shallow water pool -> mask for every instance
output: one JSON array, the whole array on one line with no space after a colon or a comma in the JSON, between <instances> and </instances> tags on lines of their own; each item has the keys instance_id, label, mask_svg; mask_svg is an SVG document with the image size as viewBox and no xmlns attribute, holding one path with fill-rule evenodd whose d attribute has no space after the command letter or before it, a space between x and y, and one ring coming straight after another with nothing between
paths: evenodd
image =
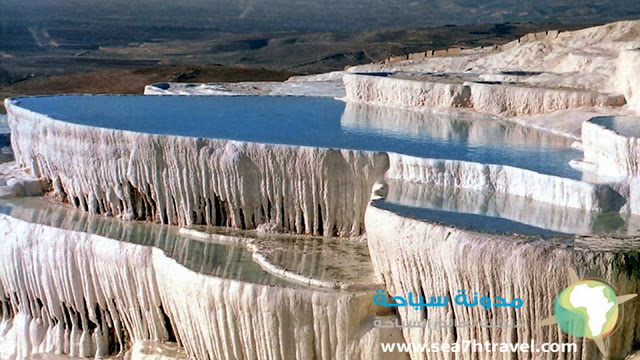
<instances>
[{"instance_id":1,"label":"shallow water pool","mask_svg":"<svg viewBox=\"0 0 640 360\"><path fill-rule=\"evenodd\" d=\"M0 213L34 224L39 224L61 229L98 235L109 239L137 245L154 247L162 250L166 256L172 258L185 267L200 274L253 283L289 287L299 285L271 275L252 260L252 253L240 244L233 244L199 241L180 235L179 228L143 222L126 222L113 218L91 215L47 199L34 197L14 199L10 201L0 200Z\"/></svg>"},{"instance_id":2,"label":"shallow water pool","mask_svg":"<svg viewBox=\"0 0 640 360\"><path fill-rule=\"evenodd\" d=\"M337 100L313 97L281 97L243 96L221 97L199 96L153 96L68 95L22 98L16 99L19 106L65 121L77 124L157 134L237 140L264 143L393 152L420 157L462 160L519 167L547 174L579 179L581 173L567 166L570 160L581 157L581 153L571 148L569 140L496 119L461 113L438 114L413 112L386 108L347 104Z\"/></svg>"},{"instance_id":3,"label":"shallow water pool","mask_svg":"<svg viewBox=\"0 0 640 360\"><path fill-rule=\"evenodd\" d=\"M373 205L406 217L492 234L512 234L573 239L574 235L585 236L600 236L637 237L640 232L640 216L613 212L606 213L585 211L581 209L559 206L514 195L445 186L419 184L395 180L387 180L388 194L385 199L374 200Z\"/></svg>"}]
</instances>

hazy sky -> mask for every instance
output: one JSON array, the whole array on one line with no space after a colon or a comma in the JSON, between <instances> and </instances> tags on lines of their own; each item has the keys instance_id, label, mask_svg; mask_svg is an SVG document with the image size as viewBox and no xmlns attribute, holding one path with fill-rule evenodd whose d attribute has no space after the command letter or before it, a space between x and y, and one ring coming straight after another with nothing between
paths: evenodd
<instances>
[{"instance_id":1,"label":"hazy sky","mask_svg":"<svg viewBox=\"0 0 640 360\"><path fill-rule=\"evenodd\" d=\"M621 19L640 18L640 0L567 0L563 1L537 0L350 0L109 0L0 0L0 14L3 26L20 25L25 23L78 22L95 22L99 24L137 23L141 25L156 24L160 26L190 26L216 28L227 31L278 30L349 31L374 30L385 28L401 28L422 27L449 24L511 22L600 23Z\"/></svg>"}]
</instances>

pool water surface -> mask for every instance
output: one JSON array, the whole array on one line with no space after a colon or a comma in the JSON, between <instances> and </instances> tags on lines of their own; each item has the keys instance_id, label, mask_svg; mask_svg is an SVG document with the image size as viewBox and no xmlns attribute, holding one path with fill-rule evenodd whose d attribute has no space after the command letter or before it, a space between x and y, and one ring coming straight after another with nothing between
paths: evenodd
<instances>
[{"instance_id":1,"label":"pool water surface","mask_svg":"<svg viewBox=\"0 0 640 360\"><path fill-rule=\"evenodd\" d=\"M539 132L510 122L479 116L468 116L463 119L459 116L446 114L426 114L386 108L382 114L361 106L355 107L338 100L315 97L232 96L228 97L202 96L166 96L67 95L18 98L14 100L19 106L64 121L76 124L146 133L235 140L264 143L360 150L393 152L420 157L459 160L514 166L546 174L579 179L582 174L568 165L569 160L581 157L581 153L567 145L560 146L541 141ZM395 131L394 123L410 115L414 124L428 124L435 121L437 126L424 127L420 132ZM481 143L471 141L469 135L470 128L477 132L485 128L489 130ZM518 143L505 138L520 133L527 135L518 137ZM377 117L373 122L366 121L372 113ZM381 127L388 119L391 126ZM446 127L447 136L441 135ZM547 133L544 137L554 136Z\"/></svg>"}]
</instances>

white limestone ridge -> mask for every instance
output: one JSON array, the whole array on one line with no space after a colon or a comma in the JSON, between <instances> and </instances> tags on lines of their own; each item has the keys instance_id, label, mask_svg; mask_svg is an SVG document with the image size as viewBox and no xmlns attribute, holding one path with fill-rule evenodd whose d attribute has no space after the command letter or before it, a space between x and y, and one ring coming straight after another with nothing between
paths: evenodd
<instances>
[{"instance_id":1,"label":"white limestone ridge","mask_svg":"<svg viewBox=\"0 0 640 360\"><path fill-rule=\"evenodd\" d=\"M638 110L638 49L640 45L640 21L623 21L577 31L555 33L540 39L525 42L515 41L501 46L500 50L491 53L473 52L456 56L436 57L389 64L374 64L351 67L344 78L348 100L353 101L408 107L434 106L439 107L468 107L480 112L510 117L548 113L559 110L583 107L620 107L628 103L627 109Z\"/></svg>"},{"instance_id":2,"label":"white limestone ridge","mask_svg":"<svg viewBox=\"0 0 640 360\"><path fill-rule=\"evenodd\" d=\"M144 94L149 95L199 95L222 96L249 95L290 96L314 96L340 98L345 96L344 87L342 83L342 78L343 72L337 71L332 73L304 76L296 76L291 78L284 82L251 82L229 83L207 83L203 84L181 83L159 83L145 86Z\"/></svg>"}]
</instances>

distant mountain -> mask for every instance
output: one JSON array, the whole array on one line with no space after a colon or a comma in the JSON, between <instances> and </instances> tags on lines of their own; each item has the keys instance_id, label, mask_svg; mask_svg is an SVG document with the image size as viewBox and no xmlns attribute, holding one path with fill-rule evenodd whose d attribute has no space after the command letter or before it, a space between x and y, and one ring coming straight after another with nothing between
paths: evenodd
<instances>
[{"instance_id":1,"label":"distant mountain","mask_svg":"<svg viewBox=\"0 0 640 360\"><path fill-rule=\"evenodd\" d=\"M454 24L514 22L562 23L586 23L593 24L640 17L640 1L632 0L424 0L190 0L1 0L0 5L0 34L4 34L13 27L83 24L87 26L110 27L123 26L152 32L154 27L201 27L233 32L296 30L301 31L367 31L391 28L403 29Z\"/></svg>"},{"instance_id":2,"label":"distant mountain","mask_svg":"<svg viewBox=\"0 0 640 360\"><path fill-rule=\"evenodd\" d=\"M149 68L174 64L213 64L259 66L302 73L331 71L349 65L382 60L389 56L454 46L479 46L508 41L526 33L554 29L568 29L617 20L640 18L640 0L421 0L106 0L0 0L0 85L38 76L122 68Z\"/></svg>"}]
</instances>

